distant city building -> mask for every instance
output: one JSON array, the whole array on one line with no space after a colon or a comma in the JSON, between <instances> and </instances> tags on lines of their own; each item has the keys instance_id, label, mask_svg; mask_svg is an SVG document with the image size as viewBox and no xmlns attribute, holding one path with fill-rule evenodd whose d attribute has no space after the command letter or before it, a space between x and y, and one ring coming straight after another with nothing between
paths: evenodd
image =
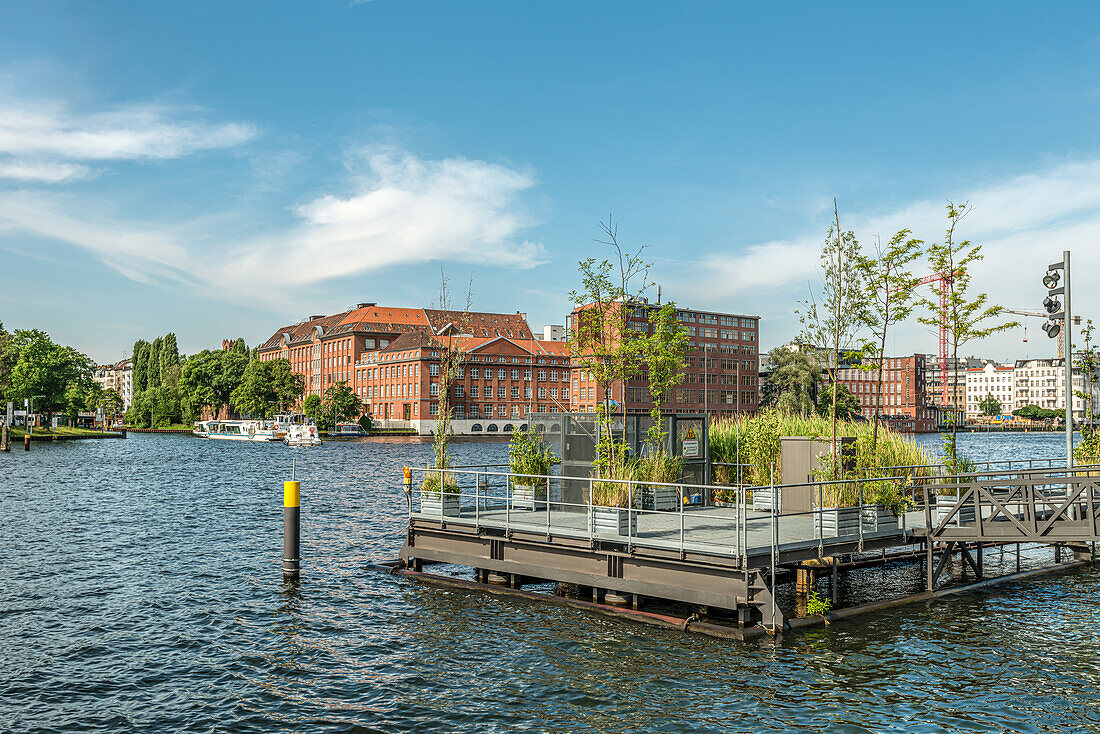
<instances>
[{"instance_id":1,"label":"distant city building","mask_svg":"<svg viewBox=\"0 0 1100 734\"><path fill-rule=\"evenodd\" d=\"M1062 359L1048 359L1017 360L1014 364L1015 410L1029 404L1053 410L1065 409L1064 368L1066 362ZM1078 395L1089 393L1084 376L1079 369L1073 368L1072 387L1074 394L1072 405L1072 412L1075 420L1081 420L1087 417L1088 407L1087 401ZM1091 389L1094 411L1100 404L1100 383L1093 382Z\"/></svg>"},{"instance_id":2,"label":"distant city building","mask_svg":"<svg viewBox=\"0 0 1100 734\"><path fill-rule=\"evenodd\" d=\"M542 340L547 341L564 341L566 337L565 327L562 325L545 325L543 328L543 336Z\"/></svg>"},{"instance_id":3,"label":"distant city building","mask_svg":"<svg viewBox=\"0 0 1100 734\"><path fill-rule=\"evenodd\" d=\"M1017 404L1016 378L1014 365L1000 365L988 363L981 367L971 367L966 372L965 407L965 416L968 421L976 420L985 415L980 405L990 394L1000 405L1000 414L1011 414L1013 410L1021 406Z\"/></svg>"},{"instance_id":4,"label":"distant city building","mask_svg":"<svg viewBox=\"0 0 1100 734\"><path fill-rule=\"evenodd\" d=\"M759 358L758 351L759 317L677 308L677 318L687 331L689 348L683 382L668 395L661 409L670 413L706 413L714 417L730 416L740 413L755 413L759 402ZM617 412L632 413L648 413L653 407L647 378L639 378L612 385L610 398L618 405ZM592 375L573 360L571 410L590 413L604 398ZM660 306L644 301L630 304L629 327L638 334L650 333L649 314ZM567 327L572 333L587 309L581 305L568 318Z\"/></svg>"},{"instance_id":5,"label":"distant city building","mask_svg":"<svg viewBox=\"0 0 1100 734\"><path fill-rule=\"evenodd\" d=\"M531 414L564 412L569 409L570 393L568 345L564 342L491 336L440 336L418 331L401 335L381 349L363 352L353 367L351 384L363 402L365 411L380 428L409 428L422 435L432 434L439 412L439 376L441 347L446 343L463 353L464 361L450 389L448 404L452 411L451 430L457 434L508 433L514 428L525 428Z\"/></svg>"},{"instance_id":6,"label":"distant city building","mask_svg":"<svg viewBox=\"0 0 1100 734\"><path fill-rule=\"evenodd\" d=\"M354 388L355 368L365 354L385 349L401 336L407 334L445 335L463 333L482 338L503 338L532 341L534 337L523 314L469 313L432 309L379 306L375 303L359 303L356 308L332 315L314 315L296 324L280 328L257 349L258 358L262 360L284 358L289 360L293 372L304 377L306 394L322 395L332 385L345 380Z\"/></svg>"},{"instance_id":7,"label":"distant city building","mask_svg":"<svg viewBox=\"0 0 1100 734\"><path fill-rule=\"evenodd\" d=\"M124 411L129 409L132 403L132 372L130 359L124 359L114 364L97 366L93 374L93 381L105 390L114 389L122 398Z\"/></svg>"},{"instance_id":8,"label":"distant city building","mask_svg":"<svg viewBox=\"0 0 1100 734\"><path fill-rule=\"evenodd\" d=\"M935 431L939 422L939 410L929 402L926 384L928 373L926 355L916 354L903 357L886 357L883 361L883 375L882 396L878 395L879 368L871 366L846 366L837 370L837 380L847 387L859 403L862 415L869 420L877 419L899 431L909 433L922 433Z\"/></svg>"}]
</instances>

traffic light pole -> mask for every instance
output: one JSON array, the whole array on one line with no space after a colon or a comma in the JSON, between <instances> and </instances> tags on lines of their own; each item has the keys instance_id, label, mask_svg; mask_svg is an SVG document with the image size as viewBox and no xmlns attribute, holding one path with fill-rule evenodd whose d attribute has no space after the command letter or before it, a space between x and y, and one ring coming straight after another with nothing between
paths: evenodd
<instances>
[{"instance_id":1,"label":"traffic light pole","mask_svg":"<svg viewBox=\"0 0 1100 734\"><path fill-rule=\"evenodd\" d=\"M1070 251L1066 250L1064 254L1063 266L1064 288L1064 318L1063 322L1065 350L1064 355L1065 403L1066 457L1066 468L1072 468L1074 464L1073 457L1073 393L1072 372L1073 368L1072 323L1070 286Z\"/></svg>"}]
</instances>

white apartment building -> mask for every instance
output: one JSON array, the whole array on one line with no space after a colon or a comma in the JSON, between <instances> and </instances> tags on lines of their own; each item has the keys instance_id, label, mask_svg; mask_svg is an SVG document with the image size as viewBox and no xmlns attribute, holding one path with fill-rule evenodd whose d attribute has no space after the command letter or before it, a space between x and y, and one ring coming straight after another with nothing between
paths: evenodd
<instances>
[{"instance_id":1,"label":"white apartment building","mask_svg":"<svg viewBox=\"0 0 1100 734\"><path fill-rule=\"evenodd\" d=\"M115 364L98 366L93 374L93 379L103 390L112 389L117 391L122 398L124 411L129 409L132 403L132 372L130 359L125 359Z\"/></svg>"},{"instance_id":2,"label":"white apartment building","mask_svg":"<svg viewBox=\"0 0 1100 734\"><path fill-rule=\"evenodd\" d=\"M987 364L980 368L969 368L966 373L966 395L965 412L967 420L975 420L983 415L980 405L985 396L991 395L1001 404L1001 414L1008 414L1027 405L1035 405L1043 408L1056 410L1065 408L1064 383L1064 361L1060 359L1017 360L1013 365ZM1085 418L1088 408L1087 401L1075 394L1087 392L1084 377L1077 369L1073 372L1073 414L1077 420ZM1094 411L1100 411L1100 382L1092 386Z\"/></svg>"},{"instance_id":3,"label":"white apartment building","mask_svg":"<svg viewBox=\"0 0 1100 734\"><path fill-rule=\"evenodd\" d=\"M989 394L1000 403L1002 414L1009 414L1019 406L1016 402L1017 397L1015 369L1014 365L1000 365L988 363L981 367L972 367L967 369L965 375L965 416L967 420L976 420L983 415L981 404Z\"/></svg>"},{"instance_id":4,"label":"white apartment building","mask_svg":"<svg viewBox=\"0 0 1100 734\"><path fill-rule=\"evenodd\" d=\"M1014 367L1016 391L1015 409L1031 404L1044 408L1057 410L1065 408L1064 383L1064 359L1033 359L1031 360L1017 360ZM1087 416L1088 402L1075 394L1087 392L1084 376L1076 368L1073 373L1072 384L1075 395L1073 399L1073 414L1077 421ZM1091 390L1093 398L1093 411L1100 410L1100 383L1094 383Z\"/></svg>"}]
</instances>

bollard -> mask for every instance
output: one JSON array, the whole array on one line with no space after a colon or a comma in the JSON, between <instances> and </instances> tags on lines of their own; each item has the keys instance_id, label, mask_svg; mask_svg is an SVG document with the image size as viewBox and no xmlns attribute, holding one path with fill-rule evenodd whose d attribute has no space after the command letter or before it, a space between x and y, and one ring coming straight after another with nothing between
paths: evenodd
<instances>
[{"instance_id":1,"label":"bollard","mask_svg":"<svg viewBox=\"0 0 1100 734\"><path fill-rule=\"evenodd\" d=\"M29 430L24 436L24 450L29 452L30 448L30 435Z\"/></svg>"},{"instance_id":2,"label":"bollard","mask_svg":"<svg viewBox=\"0 0 1100 734\"><path fill-rule=\"evenodd\" d=\"M300 566L299 547L300 520L300 481L284 481L284 536L283 569L284 581L297 581L299 577Z\"/></svg>"},{"instance_id":3,"label":"bollard","mask_svg":"<svg viewBox=\"0 0 1100 734\"><path fill-rule=\"evenodd\" d=\"M5 423L0 429L0 451L6 452L10 452L10 429Z\"/></svg>"}]
</instances>

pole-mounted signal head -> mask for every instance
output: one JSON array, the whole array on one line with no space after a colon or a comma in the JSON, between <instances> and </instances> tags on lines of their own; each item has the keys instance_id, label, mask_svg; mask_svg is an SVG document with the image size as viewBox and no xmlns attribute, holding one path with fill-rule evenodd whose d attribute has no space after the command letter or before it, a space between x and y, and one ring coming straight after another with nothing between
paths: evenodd
<instances>
[{"instance_id":1,"label":"pole-mounted signal head","mask_svg":"<svg viewBox=\"0 0 1100 734\"><path fill-rule=\"evenodd\" d=\"M403 482L407 485L411 485L412 481L411 474L411 470L409 466L405 466L403 469Z\"/></svg>"}]
</instances>

